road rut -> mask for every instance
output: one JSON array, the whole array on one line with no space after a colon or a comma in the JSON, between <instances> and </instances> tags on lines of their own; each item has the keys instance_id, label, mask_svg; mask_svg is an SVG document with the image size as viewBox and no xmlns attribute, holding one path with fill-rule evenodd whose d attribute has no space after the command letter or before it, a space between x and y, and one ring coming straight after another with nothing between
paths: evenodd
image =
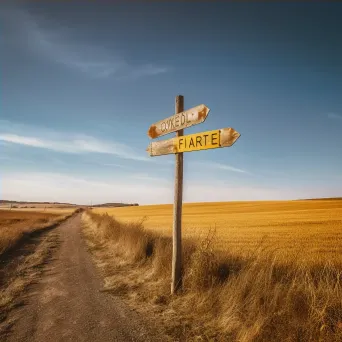
<instances>
[{"instance_id":1,"label":"road rut","mask_svg":"<svg viewBox=\"0 0 342 342\"><path fill-rule=\"evenodd\" d=\"M45 269L40 280L29 288L24 306L16 310L16 314L19 318L6 338L8 342L26 341L30 342L61 341L99 341L103 342L110 341L163 341L164 339L153 332L137 313L132 311L119 299L101 291L102 282L92 262L90 254L81 235L81 215L79 214L71 218L49 233L57 239L56 244L60 246L56 248L51 260L45 265Z\"/></svg>"}]
</instances>

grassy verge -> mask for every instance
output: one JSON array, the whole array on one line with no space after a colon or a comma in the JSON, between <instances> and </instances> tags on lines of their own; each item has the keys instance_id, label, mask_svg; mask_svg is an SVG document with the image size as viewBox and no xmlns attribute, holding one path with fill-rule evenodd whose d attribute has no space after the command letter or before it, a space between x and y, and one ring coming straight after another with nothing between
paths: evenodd
<instances>
[{"instance_id":1,"label":"grassy verge","mask_svg":"<svg viewBox=\"0 0 342 342\"><path fill-rule=\"evenodd\" d=\"M225 252L216 253L210 233L200 244L185 239L183 246L183 265L184 285L182 293L175 297L170 296L170 283L172 244L171 238L159 236L143 229L143 222L122 223L107 215L100 215L89 212L83 214L84 233L98 265L102 271L105 279L105 290L124 297L141 312L159 317L166 333L175 341L239 341L243 342L256 341L342 341L342 270L338 265L321 262L306 264L290 259L282 258L260 248L243 257Z\"/></svg>"}]
</instances>

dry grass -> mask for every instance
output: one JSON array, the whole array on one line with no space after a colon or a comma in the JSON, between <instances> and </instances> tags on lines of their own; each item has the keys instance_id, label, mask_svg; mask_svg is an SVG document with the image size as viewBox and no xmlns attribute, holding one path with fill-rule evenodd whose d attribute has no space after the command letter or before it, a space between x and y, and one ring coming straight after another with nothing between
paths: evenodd
<instances>
[{"instance_id":1,"label":"dry grass","mask_svg":"<svg viewBox=\"0 0 342 342\"><path fill-rule=\"evenodd\" d=\"M293 258L299 260L301 264L305 261L317 263L329 261L342 262L342 200L309 200L305 201L281 201L198 203L185 204L183 210L183 224L182 233L185 238L202 239L206 236L209 228L216 228L215 250L226 251L242 256L247 255L262 245L264 249L275 251L280 258ZM94 213L107 213L123 222L135 221L145 217L144 227L163 236L172 236L172 205L154 205L149 206L114 208L102 208L94 209Z\"/></svg>"},{"instance_id":2,"label":"dry grass","mask_svg":"<svg viewBox=\"0 0 342 342\"><path fill-rule=\"evenodd\" d=\"M57 223L63 220L73 212L69 212L47 213L29 211L13 210L0 210L0 256L15 246L19 241L25 237L25 235L34 231L39 230Z\"/></svg>"},{"instance_id":3,"label":"dry grass","mask_svg":"<svg viewBox=\"0 0 342 342\"><path fill-rule=\"evenodd\" d=\"M25 300L24 291L32 283L39 281L40 278L43 271L43 265L48 261L51 256L52 252L58 244L58 236L52 230L47 234L42 236L37 240L33 244L31 240L30 246L25 246L25 255L11 255L14 259L9 260L6 265L1 265L0 274L0 340L6 340L3 335L15 323L15 317L7 317L13 308L23 305Z\"/></svg>"},{"instance_id":4,"label":"dry grass","mask_svg":"<svg viewBox=\"0 0 342 342\"><path fill-rule=\"evenodd\" d=\"M241 342L306 341L342 341L342 278L340 233L342 213L342 201L295 201L291 202L259 202L185 205L184 218L186 239L183 248L184 274L184 290L179 296L170 297L170 276L172 242L170 236L171 206L152 206L110 209L110 213L124 219L123 224L107 215L84 214L85 233L98 264L103 271L107 290L124 296L142 312L158 315L167 333L176 341L237 341ZM136 219L143 216L148 216L144 224ZM190 225L197 221L197 226L193 232ZM106 211L106 209L96 209L96 212ZM216 223L216 229L208 229ZM153 226L159 220L160 226ZM265 233L267 237L260 243ZM196 236L200 231L202 238Z\"/></svg>"}]
</instances>

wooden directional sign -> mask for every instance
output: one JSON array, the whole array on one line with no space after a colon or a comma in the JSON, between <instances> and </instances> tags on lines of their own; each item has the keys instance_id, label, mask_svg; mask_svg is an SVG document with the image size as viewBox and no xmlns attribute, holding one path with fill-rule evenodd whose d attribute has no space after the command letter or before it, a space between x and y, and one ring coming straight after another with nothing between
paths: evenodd
<instances>
[{"instance_id":1,"label":"wooden directional sign","mask_svg":"<svg viewBox=\"0 0 342 342\"><path fill-rule=\"evenodd\" d=\"M188 135L173 138L166 140L153 142L149 144L147 150L151 156L158 156L162 155L179 153L183 152L187 152L218 148L225 147L229 147L233 145L240 136L240 134L232 128L224 128L222 129L209 131Z\"/></svg>"},{"instance_id":2,"label":"wooden directional sign","mask_svg":"<svg viewBox=\"0 0 342 342\"><path fill-rule=\"evenodd\" d=\"M187 152L219 148L232 146L241 135L232 128L226 128L187 135L183 135L183 130L187 128L205 121L209 113L210 109L203 104L186 111L184 111L184 97L178 94L175 101L175 115L160 121L152 125L147 132L149 137L153 139L176 131L176 137L169 139L150 143L146 151L152 156L157 156L171 154L175 154L175 190L173 210L173 235L171 287L171 294L175 294L182 286L182 241L181 237L182 217L183 175L183 152Z\"/></svg>"},{"instance_id":3,"label":"wooden directional sign","mask_svg":"<svg viewBox=\"0 0 342 342\"><path fill-rule=\"evenodd\" d=\"M187 128L200 123L204 122L208 115L210 109L203 104L182 112L181 112L170 117L160 121L150 126L147 134L151 138L156 138L182 129Z\"/></svg>"}]
</instances>

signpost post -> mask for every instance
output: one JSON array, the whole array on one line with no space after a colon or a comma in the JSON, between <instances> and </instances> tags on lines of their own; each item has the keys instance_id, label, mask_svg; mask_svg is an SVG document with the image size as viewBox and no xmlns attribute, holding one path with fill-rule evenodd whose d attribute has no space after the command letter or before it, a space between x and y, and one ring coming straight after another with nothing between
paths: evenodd
<instances>
[{"instance_id":1,"label":"signpost post","mask_svg":"<svg viewBox=\"0 0 342 342\"><path fill-rule=\"evenodd\" d=\"M175 192L174 196L173 219L173 247L172 270L171 293L173 294L177 292L181 288L182 284L182 270L181 268L182 264L181 260L182 256L181 239L182 210L183 181L183 153L179 153L175 155ZM175 111L176 115L184 110L184 97L180 95L176 97L175 104ZM183 128L176 132L176 138L181 138L183 135Z\"/></svg>"},{"instance_id":2,"label":"signpost post","mask_svg":"<svg viewBox=\"0 0 342 342\"><path fill-rule=\"evenodd\" d=\"M188 110L184 112L184 97L180 95L176 97L175 106L175 114L150 126L147 135L153 139L176 131L176 137L169 139L150 143L147 149L150 156L157 156L169 154L175 154L175 189L173 213L173 245L171 293L175 294L182 286L181 238L182 208L183 180L183 152L188 152L232 146L240 136L238 132L232 128L225 128L187 135L183 135L184 129L203 122L206 120L210 109L203 104Z\"/></svg>"}]
</instances>

